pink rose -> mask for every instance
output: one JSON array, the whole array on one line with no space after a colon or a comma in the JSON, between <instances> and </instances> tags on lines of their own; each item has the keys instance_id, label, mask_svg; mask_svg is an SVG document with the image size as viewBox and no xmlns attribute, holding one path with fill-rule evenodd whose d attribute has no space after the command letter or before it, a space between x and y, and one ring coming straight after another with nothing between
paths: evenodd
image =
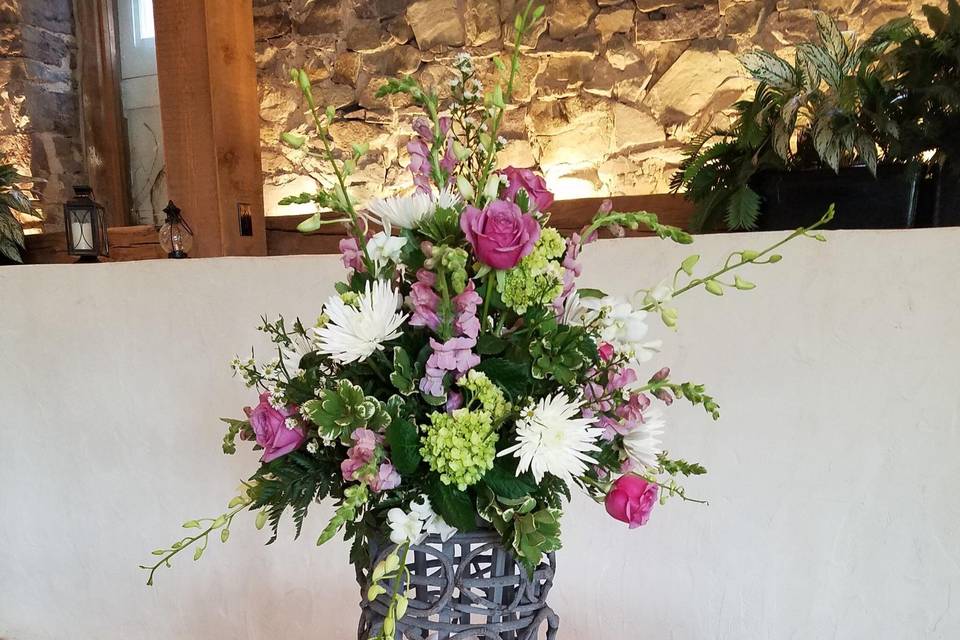
<instances>
[{"instance_id":1,"label":"pink rose","mask_svg":"<svg viewBox=\"0 0 960 640\"><path fill-rule=\"evenodd\" d=\"M501 200L495 200L487 205L483 211L468 205L461 216L460 225L478 260L494 269L503 270L510 269L517 265L520 260L532 252L541 232L539 224L531 215L522 213L516 204Z\"/></svg>"},{"instance_id":2,"label":"pink rose","mask_svg":"<svg viewBox=\"0 0 960 640\"><path fill-rule=\"evenodd\" d=\"M605 502L606 510L613 518L628 523L630 528L633 529L646 524L654 505L657 501L658 487L635 475L624 475L616 481L607 496Z\"/></svg>"},{"instance_id":3,"label":"pink rose","mask_svg":"<svg viewBox=\"0 0 960 640\"><path fill-rule=\"evenodd\" d=\"M261 460L264 464L299 448L307 438L304 427L297 420L297 426L289 428L286 423L286 419L297 414L297 407L287 407L283 409L278 409L269 404L269 393L264 392L260 396L260 403L253 409L245 409L255 436L256 442L265 449Z\"/></svg>"},{"instance_id":4,"label":"pink rose","mask_svg":"<svg viewBox=\"0 0 960 640\"><path fill-rule=\"evenodd\" d=\"M508 182L504 197L512 201L521 188L526 192L531 207L542 212L547 210L554 201L554 195L547 189L546 184L542 177L528 169L520 169L512 167L507 167L501 172L507 177Z\"/></svg>"}]
</instances>

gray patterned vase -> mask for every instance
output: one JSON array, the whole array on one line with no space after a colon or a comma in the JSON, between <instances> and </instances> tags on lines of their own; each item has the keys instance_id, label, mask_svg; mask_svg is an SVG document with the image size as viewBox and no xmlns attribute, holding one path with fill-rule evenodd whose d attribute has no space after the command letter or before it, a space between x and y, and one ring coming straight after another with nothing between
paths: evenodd
<instances>
[{"instance_id":1,"label":"gray patterned vase","mask_svg":"<svg viewBox=\"0 0 960 640\"><path fill-rule=\"evenodd\" d=\"M555 640L560 618L545 604L555 572L555 558L552 553L537 568L531 581L526 571L503 545L494 531L478 531L473 533L457 534L444 543L437 535L431 535L421 544L411 546L407 567L411 575L411 597L406 615L397 622L395 640L536 640L541 629L546 628L546 639ZM357 640L375 638L382 628L383 618L389 606L392 585L385 581L381 583L388 592L369 602L364 576L357 574L361 584L361 616ZM395 544L379 545L372 542L370 552L374 565L395 549Z\"/></svg>"}]
</instances>

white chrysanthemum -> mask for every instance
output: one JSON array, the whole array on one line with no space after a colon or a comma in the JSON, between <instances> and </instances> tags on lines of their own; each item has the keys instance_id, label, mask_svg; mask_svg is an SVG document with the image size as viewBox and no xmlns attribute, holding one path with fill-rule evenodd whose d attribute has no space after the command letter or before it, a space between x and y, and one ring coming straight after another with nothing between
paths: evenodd
<instances>
[{"instance_id":1,"label":"white chrysanthemum","mask_svg":"<svg viewBox=\"0 0 960 640\"><path fill-rule=\"evenodd\" d=\"M321 327L314 329L318 351L329 356L338 363L345 364L365 359L375 351L383 349L383 343L401 336L400 327L408 316L398 311L402 300L400 294L392 288L389 282L378 280L372 286L368 281L364 293L357 297L356 306L347 305L338 295L329 297L323 312L330 320Z\"/></svg>"},{"instance_id":2,"label":"white chrysanthemum","mask_svg":"<svg viewBox=\"0 0 960 640\"><path fill-rule=\"evenodd\" d=\"M437 208L448 209L452 209L458 206L462 200L460 194L452 186L447 186L436 195L435 200L435 205Z\"/></svg>"},{"instance_id":3,"label":"white chrysanthemum","mask_svg":"<svg viewBox=\"0 0 960 640\"><path fill-rule=\"evenodd\" d=\"M582 402L572 400L562 392L540 400L532 409L526 410L516 424L517 444L502 451L498 455L514 454L519 460L517 471L518 475L528 470L532 472L537 482L541 481L545 474L549 473L567 482L586 471L588 463L597 463L586 452L599 451L596 441L603 431L593 426L595 418L578 417Z\"/></svg>"},{"instance_id":4,"label":"white chrysanthemum","mask_svg":"<svg viewBox=\"0 0 960 640\"><path fill-rule=\"evenodd\" d=\"M425 218L433 214L434 210L434 204L431 195L419 192L406 196L394 196L381 199L375 199L368 204L366 209L379 218L384 230L389 234L393 226L405 229L414 229Z\"/></svg>"},{"instance_id":5,"label":"white chrysanthemum","mask_svg":"<svg viewBox=\"0 0 960 640\"><path fill-rule=\"evenodd\" d=\"M635 428L623 436L623 447L629 458L638 465L649 468L657 468L657 457L662 451L660 447L661 442L660 437L665 426L665 421L660 409L649 409L643 413L643 423L638 424Z\"/></svg>"},{"instance_id":6,"label":"white chrysanthemum","mask_svg":"<svg viewBox=\"0 0 960 640\"><path fill-rule=\"evenodd\" d=\"M407 238L398 236L387 235L385 232L381 231L371 237L367 242L367 251L377 270L389 263L399 263L402 249L407 243Z\"/></svg>"}]
</instances>

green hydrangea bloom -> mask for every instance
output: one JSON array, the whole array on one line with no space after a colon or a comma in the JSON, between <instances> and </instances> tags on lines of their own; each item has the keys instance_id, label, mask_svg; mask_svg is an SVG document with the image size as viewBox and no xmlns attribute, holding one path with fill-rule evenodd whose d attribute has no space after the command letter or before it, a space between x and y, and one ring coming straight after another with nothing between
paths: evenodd
<instances>
[{"instance_id":1,"label":"green hydrangea bloom","mask_svg":"<svg viewBox=\"0 0 960 640\"><path fill-rule=\"evenodd\" d=\"M562 237L556 229L545 227L532 253L521 260L515 268L506 272L502 278L498 278L498 289L505 304L520 314L524 314L529 306L549 303L562 293L564 269L558 260L563 256L566 246Z\"/></svg>"},{"instance_id":2,"label":"green hydrangea bloom","mask_svg":"<svg viewBox=\"0 0 960 640\"><path fill-rule=\"evenodd\" d=\"M458 383L461 388L470 392L475 400L479 402L483 410L489 413L494 423L501 423L510 413L512 406L506 399L501 389L490 380L485 373L471 369L467 374L460 378Z\"/></svg>"},{"instance_id":3,"label":"green hydrangea bloom","mask_svg":"<svg viewBox=\"0 0 960 640\"><path fill-rule=\"evenodd\" d=\"M444 484L455 485L462 491L479 481L493 465L496 452L497 435L494 429L490 413L486 411L472 411L465 409L458 409L451 413L434 412L430 416L431 425L423 427L425 434L420 452L432 470L438 473Z\"/></svg>"}]
</instances>

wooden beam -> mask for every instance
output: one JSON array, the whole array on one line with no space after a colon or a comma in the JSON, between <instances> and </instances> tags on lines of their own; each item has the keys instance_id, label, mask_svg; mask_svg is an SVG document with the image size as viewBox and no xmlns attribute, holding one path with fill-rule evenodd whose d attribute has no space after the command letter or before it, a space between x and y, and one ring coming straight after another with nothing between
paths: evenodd
<instances>
[{"instance_id":1,"label":"wooden beam","mask_svg":"<svg viewBox=\"0 0 960 640\"><path fill-rule=\"evenodd\" d=\"M230 255L266 255L259 134L260 120L257 92L252 3L248 0L154 0L158 73L168 186L171 199L179 206L195 233L194 255L198 257ZM250 211L253 236L241 235L239 208L243 205Z\"/></svg>"},{"instance_id":2,"label":"wooden beam","mask_svg":"<svg viewBox=\"0 0 960 640\"><path fill-rule=\"evenodd\" d=\"M290 215L286 216L273 216L266 218L268 255L324 254L337 253L339 240L346 236L343 228L335 225L325 226L316 234L306 235L296 231L296 226L308 215ZM693 212L693 205L680 194L655 194L635 196L620 196L611 198L617 211L647 211L657 214L661 223L687 228ZM555 202L551 209L551 224L567 235L581 229L592 219L605 198L586 198ZM649 236L650 232L640 231L627 233L632 236Z\"/></svg>"},{"instance_id":3,"label":"wooden beam","mask_svg":"<svg viewBox=\"0 0 960 640\"><path fill-rule=\"evenodd\" d=\"M78 50L78 74L81 94L80 107L85 170L96 198L105 208L108 226L124 226L129 224L131 205L126 139L120 89L119 57L115 6L112 0L88 0L75 3Z\"/></svg>"},{"instance_id":4,"label":"wooden beam","mask_svg":"<svg viewBox=\"0 0 960 640\"><path fill-rule=\"evenodd\" d=\"M166 259L166 254L160 246L157 229L151 225L108 228L110 248L110 256L100 259L104 262L117 262L153 259ZM44 234L27 235L26 240L27 250L24 256L24 263L29 264L68 263L77 262L77 257L68 255L66 247L66 238L64 233L42 233Z\"/></svg>"}]
</instances>

